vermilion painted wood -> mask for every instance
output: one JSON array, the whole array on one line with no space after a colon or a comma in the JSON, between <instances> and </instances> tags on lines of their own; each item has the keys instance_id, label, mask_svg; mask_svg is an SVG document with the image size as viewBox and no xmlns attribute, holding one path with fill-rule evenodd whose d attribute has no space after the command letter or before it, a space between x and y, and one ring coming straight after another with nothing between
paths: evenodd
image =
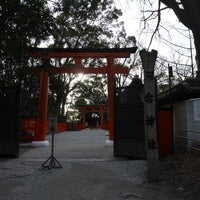
<instances>
[{"instance_id":1,"label":"vermilion painted wood","mask_svg":"<svg viewBox=\"0 0 200 200\"><path fill-rule=\"evenodd\" d=\"M63 49L57 48L30 48L28 49L28 53L30 57L39 58L77 58L75 57L82 58L104 58L108 57L121 58L129 58L131 53L135 53L137 49L137 47L133 47L131 48L114 48L94 49L87 48L77 49L67 49L61 48Z\"/></svg>"},{"instance_id":2,"label":"vermilion painted wood","mask_svg":"<svg viewBox=\"0 0 200 200\"><path fill-rule=\"evenodd\" d=\"M114 66L114 58L126 58L130 57L131 53L136 53L137 47L127 48L116 49L118 48L110 49L70 49L36 48L29 48L28 51L29 56L35 58L49 59L52 58L74 58L75 61L75 65L71 67L63 67L59 68L53 67L45 67L45 72L42 67L38 69L30 69L30 73L34 73L41 70L40 93L38 105L38 113L36 126L36 130L34 139L37 141L41 141L45 140L46 131L44 127L46 126L47 115L48 93L48 73L58 74L61 73L78 73L93 74L97 74L101 73L103 74L107 74L108 84L108 119L109 137L110 141L114 139L114 118L113 114L114 104L114 79L115 73L121 74L121 73L125 74L129 74L129 68L125 67ZM107 66L101 67L97 67L87 68L82 66L81 59L85 58L107 58Z\"/></svg>"},{"instance_id":3,"label":"vermilion painted wood","mask_svg":"<svg viewBox=\"0 0 200 200\"><path fill-rule=\"evenodd\" d=\"M104 120L104 112L107 112L107 107L104 105L80 105L79 107L79 111L81 112L83 119L82 118L83 127L85 128L86 119L85 114L89 112L98 112L100 115L100 121L101 127L105 127Z\"/></svg>"},{"instance_id":4,"label":"vermilion painted wood","mask_svg":"<svg viewBox=\"0 0 200 200\"><path fill-rule=\"evenodd\" d=\"M50 68L49 67L48 72L54 74L67 73L71 73L78 74L76 73L91 74L108 74L109 68L110 67L87 67L89 68L83 67L79 67L73 66L75 67L62 67L56 68L58 67ZM113 66L113 69L114 73L123 74L127 74L129 73L129 69L130 68L126 67Z\"/></svg>"},{"instance_id":5,"label":"vermilion painted wood","mask_svg":"<svg viewBox=\"0 0 200 200\"><path fill-rule=\"evenodd\" d=\"M40 93L38 103L38 113L36 123L36 127L34 136L34 140L37 141L44 141L47 133L46 127L47 125L47 118L48 100L48 73L43 70L41 71L40 82Z\"/></svg>"}]
</instances>

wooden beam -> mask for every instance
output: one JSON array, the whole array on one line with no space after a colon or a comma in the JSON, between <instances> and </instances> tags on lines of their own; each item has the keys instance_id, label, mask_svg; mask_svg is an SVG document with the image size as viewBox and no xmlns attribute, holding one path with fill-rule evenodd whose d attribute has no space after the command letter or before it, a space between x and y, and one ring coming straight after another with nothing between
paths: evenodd
<instances>
[{"instance_id":1,"label":"wooden beam","mask_svg":"<svg viewBox=\"0 0 200 200\"><path fill-rule=\"evenodd\" d=\"M87 58L104 58L112 56L112 57L119 58L129 58L131 53L127 52L123 52L113 53L112 52L108 53L90 52L90 53L85 52L81 53L72 53L56 52L54 53L50 52L46 54L46 53L44 54L40 52L32 52L34 53L30 53L29 55L34 58L74 58L78 57Z\"/></svg>"},{"instance_id":2,"label":"wooden beam","mask_svg":"<svg viewBox=\"0 0 200 200\"><path fill-rule=\"evenodd\" d=\"M98 49L94 49L88 48L90 49L85 48L81 49L67 49L61 48L63 49L55 48L30 48L27 50L30 57L37 58L82 58L105 58L109 57L118 58L129 58L131 53L135 53L137 49L137 47L133 47L131 48L110 48Z\"/></svg>"},{"instance_id":3,"label":"wooden beam","mask_svg":"<svg viewBox=\"0 0 200 200\"><path fill-rule=\"evenodd\" d=\"M49 68L48 71L49 73L54 74L70 73L76 74L80 73L87 74L105 74L107 73L107 69L106 67L92 68L76 67L55 67L53 68Z\"/></svg>"},{"instance_id":4,"label":"wooden beam","mask_svg":"<svg viewBox=\"0 0 200 200\"><path fill-rule=\"evenodd\" d=\"M81 67L79 64L78 66L74 65L73 67L51 67L45 70L50 74L54 74L71 73L76 74L80 73L87 74L107 74L108 72L108 68L107 66L99 67ZM114 73L119 74L128 74L130 70L128 67L114 66ZM39 67L29 69L29 73L32 74L39 73L41 71L42 67L43 66L37 66Z\"/></svg>"}]
</instances>

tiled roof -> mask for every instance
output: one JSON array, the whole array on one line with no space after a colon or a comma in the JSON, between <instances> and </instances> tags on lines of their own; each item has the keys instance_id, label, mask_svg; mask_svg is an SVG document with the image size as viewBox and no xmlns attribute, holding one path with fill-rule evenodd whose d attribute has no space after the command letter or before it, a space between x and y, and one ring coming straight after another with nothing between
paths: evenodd
<instances>
[{"instance_id":1,"label":"tiled roof","mask_svg":"<svg viewBox=\"0 0 200 200\"><path fill-rule=\"evenodd\" d=\"M158 104L161 105L166 105L171 103L169 102L173 103L184 100L195 98L200 98L200 79L194 78L190 78L192 79L188 79L178 84L171 88L171 91L169 90L167 90L159 94L158 95ZM171 94L170 96L170 92Z\"/></svg>"}]
</instances>

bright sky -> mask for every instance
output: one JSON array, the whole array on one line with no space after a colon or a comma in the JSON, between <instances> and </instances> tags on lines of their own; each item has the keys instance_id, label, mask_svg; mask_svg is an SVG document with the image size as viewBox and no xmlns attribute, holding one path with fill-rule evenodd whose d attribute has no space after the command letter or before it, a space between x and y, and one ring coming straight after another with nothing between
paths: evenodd
<instances>
[{"instance_id":1,"label":"bright sky","mask_svg":"<svg viewBox=\"0 0 200 200\"><path fill-rule=\"evenodd\" d=\"M189 31L179 22L177 18L172 11L166 10L162 12L161 18L162 22L159 29L160 39L158 36L154 37L153 42L149 49L150 51L153 49L158 50L160 55L163 55L169 57L176 55L173 49L177 49L176 45L183 46L189 49L190 45L190 40L185 37L189 37ZM115 5L123 11L123 15L120 19L124 21L126 30L129 35L135 35L138 45L139 49L141 44L143 48L148 48L152 34L156 27L157 23L157 19L151 22L149 20L150 26L146 25L142 20L143 15L141 11L141 6L143 5L142 1L138 0L115 0ZM157 9L157 0L155 0L154 8ZM151 10L152 8L145 7L145 10ZM169 44L166 40L172 43L169 48ZM144 29L145 25L147 27ZM180 48L178 51L180 52Z\"/></svg>"}]
</instances>

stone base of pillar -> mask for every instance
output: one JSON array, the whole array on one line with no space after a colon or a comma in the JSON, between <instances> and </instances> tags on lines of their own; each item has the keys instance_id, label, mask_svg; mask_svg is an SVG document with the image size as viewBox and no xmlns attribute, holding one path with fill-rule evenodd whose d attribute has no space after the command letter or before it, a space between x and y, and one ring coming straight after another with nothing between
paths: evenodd
<instances>
[{"instance_id":1,"label":"stone base of pillar","mask_svg":"<svg viewBox=\"0 0 200 200\"><path fill-rule=\"evenodd\" d=\"M34 147L41 147L41 146L45 147L49 146L49 142L46 140L44 141L32 141L31 146Z\"/></svg>"},{"instance_id":2,"label":"stone base of pillar","mask_svg":"<svg viewBox=\"0 0 200 200\"><path fill-rule=\"evenodd\" d=\"M196 78L200 78L200 71L196 71Z\"/></svg>"},{"instance_id":3,"label":"stone base of pillar","mask_svg":"<svg viewBox=\"0 0 200 200\"><path fill-rule=\"evenodd\" d=\"M105 136L109 136L109 132L105 132Z\"/></svg>"},{"instance_id":4,"label":"stone base of pillar","mask_svg":"<svg viewBox=\"0 0 200 200\"><path fill-rule=\"evenodd\" d=\"M105 146L113 146L114 145L114 141L112 140L106 140L105 144L107 145Z\"/></svg>"}]
</instances>

